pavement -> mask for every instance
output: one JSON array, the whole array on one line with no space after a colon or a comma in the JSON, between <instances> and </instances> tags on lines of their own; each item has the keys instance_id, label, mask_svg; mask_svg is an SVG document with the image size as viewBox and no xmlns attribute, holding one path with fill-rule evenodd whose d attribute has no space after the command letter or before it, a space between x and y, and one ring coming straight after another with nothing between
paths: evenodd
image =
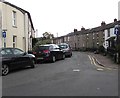
<instances>
[{"instance_id":1,"label":"pavement","mask_svg":"<svg viewBox=\"0 0 120 98\"><path fill-rule=\"evenodd\" d=\"M91 52L88 52L89 56L90 54L100 66L114 69L118 69L118 66L120 66L120 64L118 64L114 63L114 62L111 57L107 56L103 56L102 54L95 54Z\"/></svg>"}]
</instances>

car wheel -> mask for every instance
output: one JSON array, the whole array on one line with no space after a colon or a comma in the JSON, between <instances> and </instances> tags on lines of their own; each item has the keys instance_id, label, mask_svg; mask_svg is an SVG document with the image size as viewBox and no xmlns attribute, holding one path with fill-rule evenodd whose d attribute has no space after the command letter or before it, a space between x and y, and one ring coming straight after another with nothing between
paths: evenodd
<instances>
[{"instance_id":1,"label":"car wheel","mask_svg":"<svg viewBox=\"0 0 120 98\"><path fill-rule=\"evenodd\" d=\"M8 74L9 73L9 69L8 65L4 64L3 66L2 64L2 75L4 76Z\"/></svg>"},{"instance_id":2,"label":"car wheel","mask_svg":"<svg viewBox=\"0 0 120 98\"><path fill-rule=\"evenodd\" d=\"M30 61L32 62L31 67L32 68L36 67L35 66L35 60L33 59Z\"/></svg>"},{"instance_id":3,"label":"car wheel","mask_svg":"<svg viewBox=\"0 0 120 98\"><path fill-rule=\"evenodd\" d=\"M56 57L54 56L52 56L52 62L54 63L56 61Z\"/></svg>"},{"instance_id":4,"label":"car wheel","mask_svg":"<svg viewBox=\"0 0 120 98\"><path fill-rule=\"evenodd\" d=\"M64 60L65 59L65 55L64 53L62 59Z\"/></svg>"}]
</instances>

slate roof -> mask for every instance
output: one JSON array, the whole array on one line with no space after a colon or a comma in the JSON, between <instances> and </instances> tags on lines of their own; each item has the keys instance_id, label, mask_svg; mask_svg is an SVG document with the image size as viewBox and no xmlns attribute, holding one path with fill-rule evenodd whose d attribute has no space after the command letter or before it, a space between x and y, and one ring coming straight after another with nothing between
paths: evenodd
<instances>
[{"instance_id":1,"label":"slate roof","mask_svg":"<svg viewBox=\"0 0 120 98\"><path fill-rule=\"evenodd\" d=\"M115 21L117 22L110 23L103 26L96 27L91 29L90 32L90 33L102 31L110 28L114 28L115 25L119 25L120 23L120 21Z\"/></svg>"}]
</instances>

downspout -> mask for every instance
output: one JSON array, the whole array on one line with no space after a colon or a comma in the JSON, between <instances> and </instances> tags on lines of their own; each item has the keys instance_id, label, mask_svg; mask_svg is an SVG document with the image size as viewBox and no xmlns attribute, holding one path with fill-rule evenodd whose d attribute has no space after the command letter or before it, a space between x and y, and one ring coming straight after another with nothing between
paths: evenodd
<instances>
[{"instance_id":1,"label":"downspout","mask_svg":"<svg viewBox=\"0 0 120 98\"><path fill-rule=\"evenodd\" d=\"M23 36L24 40L23 38L24 42L23 45L24 43L24 48L25 50L24 51L26 52L26 25L25 24L26 20L25 22L26 18L26 14L24 12L24 38Z\"/></svg>"}]
</instances>

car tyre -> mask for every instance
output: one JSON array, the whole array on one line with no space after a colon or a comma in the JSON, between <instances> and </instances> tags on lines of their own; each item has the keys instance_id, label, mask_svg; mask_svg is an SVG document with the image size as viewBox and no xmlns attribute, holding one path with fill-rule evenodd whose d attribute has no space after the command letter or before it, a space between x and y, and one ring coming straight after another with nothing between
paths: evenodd
<instances>
[{"instance_id":1,"label":"car tyre","mask_svg":"<svg viewBox=\"0 0 120 98\"><path fill-rule=\"evenodd\" d=\"M65 59L65 55L64 53L62 59L64 60Z\"/></svg>"},{"instance_id":2,"label":"car tyre","mask_svg":"<svg viewBox=\"0 0 120 98\"><path fill-rule=\"evenodd\" d=\"M54 63L56 61L56 57L54 56L52 56L52 62Z\"/></svg>"},{"instance_id":3,"label":"car tyre","mask_svg":"<svg viewBox=\"0 0 120 98\"><path fill-rule=\"evenodd\" d=\"M8 65L4 64L3 66L2 64L2 75L5 76L9 73L9 69Z\"/></svg>"},{"instance_id":4,"label":"car tyre","mask_svg":"<svg viewBox=\"0 0 120 98\"><path fill-rule=\"evenodd\" d=\"M31 63L32 61L31 68L35 68L35 60L33 59L32 58Z\"/></svg>"}]
</instances>

